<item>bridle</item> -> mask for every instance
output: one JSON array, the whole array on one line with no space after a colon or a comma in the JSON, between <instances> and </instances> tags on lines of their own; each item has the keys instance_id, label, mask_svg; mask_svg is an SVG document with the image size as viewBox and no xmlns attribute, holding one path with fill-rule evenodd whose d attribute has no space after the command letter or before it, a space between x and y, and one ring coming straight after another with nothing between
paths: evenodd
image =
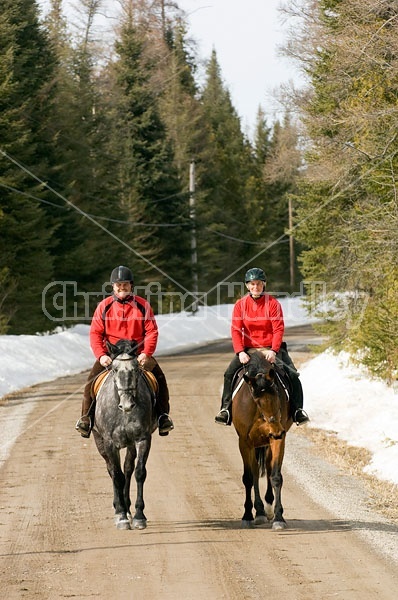
<instances>
[{"instance_id":1,"label":"bridle","mask_svg":"<svg viewBox=\"0 0 398 600\"><path fill-rule=\"evenodd\" d=\"M112 376L113 376L116 389L117 389L118 393L131 394L131 398L135 398L136 393L137 389L138 378L142 371L137 361L138 369L136 370L132 368L132 372L136 373L138 377L134 377L133 385L125 388L117 386L116 377L117 373L113 368L114 361L118 361L125 362L132 361L136 360L136 356L124 355L126 356L118 356L114 357L111 367Z\"/></svg>"},{"instance_id":2,"label":"bridle","mask_svg":"<svg viewBox=\"0 0 398 600\"><path fill-rule=\"evenodd\" d=\"M260 396L255 396L253 391L252 384L248 383L249 390L253 400L257 407L260 417L265 422L271 424L277 422L276 416L272 415L269 418L265 415L261 407L260 400ZM277 385L273 379L271 382L268 382L268 387L277 397L279 401L279 412L281 412L280 405L280 399L279 390ZM255 376L254 379L258 379L262 376L265 377L267 373L259 371ZM266 392L266 387L260 389L260 393Z\"/></svg>"}]
</instances>

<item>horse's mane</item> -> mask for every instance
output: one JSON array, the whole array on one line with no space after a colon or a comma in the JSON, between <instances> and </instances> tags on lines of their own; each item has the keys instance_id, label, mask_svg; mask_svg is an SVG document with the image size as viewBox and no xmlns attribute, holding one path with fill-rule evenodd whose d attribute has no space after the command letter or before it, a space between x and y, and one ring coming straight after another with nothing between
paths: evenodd
<instances>
[{"instance_id":1,"label":"horse's mane","mask_svg":"<svg viewBox=\"0 0 398 600\"><path fill-rule=\"evenodd\" d=\"M247 366L247 372L249 376L254 376L260 371L268 371L271 365L260 351L257 351L250 355L250 360Z\"/></svg>"},{"instance_id":2,"label":"horse's mane","mask_svg":"<svg viewBox=\"0 0 398 600\"><path fill-rule=\"evenodd\" d=\"M117 357L120 354L127 354L131 356L137 356L138 344L136 340L120 339L114 345L107 341L107 346L111 356L113 358Z\"/></svg>"},{"instance_id":3,"label":"horse's mane","mask_svg":"<svg viewBox=\"0 0 398 600\"><path fill-rule=\"evenodd\" d=\"M250 355L250 360L246 367L246 376L252 387L254 395L258 396L263 392L276 394L276 388L274 387L275 375L275 370L273 366L259 350Z\"/></svg>"}]
</instances>

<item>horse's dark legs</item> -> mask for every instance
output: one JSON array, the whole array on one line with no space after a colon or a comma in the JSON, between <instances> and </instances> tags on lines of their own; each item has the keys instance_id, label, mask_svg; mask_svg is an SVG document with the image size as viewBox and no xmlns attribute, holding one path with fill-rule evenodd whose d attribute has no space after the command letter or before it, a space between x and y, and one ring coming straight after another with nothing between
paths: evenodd
<instances>
[{"instance_id":1,"label":"horse's dark legs","mask_svg":"<svg viewBox=\"0 0 398 600\"><path fill-rule=\"evenodd\" d=\"M130 513L131 500L130 497L131 480L134 470L135 466L135 462L137 454L136 450L135 445L126 448L126 454L124 464L124 474L125 478L124 493L124 500L126 508L128 513Z\"/></svg>"},{"instance_id":2,"label":"horse's dark legs","mask_svg":"<svg viewBox=\"0 0 398 600\"><path fill-rule=\"evenodd\" d=\"M135 513L133 519L133 528L140 529L145 529L147 521L144 512L145 505L144 500L144 485L147 474L146 465L151 446L151 435L149 437L136 443L136 450L137 460L135 470L134 472L135 476L137 490L135 506ZM132 471L131 470L130 477L131 478Z\"/></svg>"},{"instance_id":3,"label":"horse's dark legs","mask_svg":"<svg viewBox=\"0 0 398 600\"><path fill-rule=\"evenodd\" d=\"M266 450L266 471L267 487L264 500L265 499L267 519L270 521L274 518L274 510L273 506L274 500L274 496L273 489L270 477L271 477L271 464L272 454L269 445Z\"/></svg>"},{"instance_id":4,"label":"horse's dark legs","mask_svg":"<svg viewBox=\"0 0 398 600\"><path fill-rule=\"evenodd\" d=\"M124 496L124 492L126 481L126 479L120 465L120 456L119 451L114 451L111 456L106 458L107 469L113 483L114 497L113 504L115 511L116 524L119 529L129 529L130 527L126 525L129 523L128 516L128 508L125 503Z\"/></svg>"},{"instance_id":5,"label":"horse's dark legs","mask_svg":"<svg viewBox=\"0 0 398 600\"><path fill-rule=\"evenodd\" d=\"M255 521L256 524L260 524L266 522L266 514L263 502L260 495L259 486L259 477L254 478L254 507L256 512Z\"/></svg>"},{"instance_id":6,"label":"horse's dark legs","mask_svg":"<svg viewBox=\"0 0 398 600\"><path fill-rule=\"evenodd\" d=\"M125 503L124 492L126 479L121 468L120 457L120 451L116 449L110 444L105 444L101 436L100 437L94 429L94 436L98 451L105 460L108 472L112 480L114 495L113 504L115 511L115 515L116 525L118 529L130 529L130 526L128 516L128 508Z\"/></svg>"},{"instance_id":7,"label":"horse's dark legs","mask_svg":"<svg viewBox=\"0 0 398 600\"><path fill-rule=\"evenodd\" d=\"M278 464L273 470L271 477L271 483L274 491L275 497L275 501L274 510L275 514L273 524L273 529L280 529L285 527L286 525L285 519L283 517L283 508L281 500L281 493L283 482L283 477Z\"/></svg>"},{"instance_id":8,"label":"horse's dark legs","mask_svg":"<svg viewBox=\"0 0 398 600\"><path fill-rule=\"evenodd\" d=\"M274 516L272 528L275 529L283 529L287 526L285 520L283 517L283 507L281 497L282 485L283 487L282 465L284 453L284 440L274 440L271 444L270 452L271 456L269 466L269 478L275 498L274 509Z\"/></svg>"},{"instance_id":9,"label":"horse's dark legs","mask_svg":"<svg viewBox=\"0 0 398 600\"><path fill-rule=\"evenodd\" d=\"M265 499L266 509L267 518L270 522L274 517L274 508L273 510L274 495L272 486L270 478L267 473L267 487L265 495Z\"/></svg>"},{"instance_id":10,"label":"horse's dark legs","mask_svg":"<svg viewBox=\"0 0 398 600\"><path fill-rule=\"evenodd\" d=\"M245 494L244 513L242 519L242 527L250 527L253 523L253 515L252 511L253 507L252 496L252 490L254 482L253 471L253 463L257 464L255 458L254 450L247 447L246 443L239 437L239 447L243 462L243 472L242 481L245 488Z\"/></svg>"},{"instance_id":11,"label":"horse's dark legs","mask_svg":"<svg viewBox=\"0 0 398 600\"><path fill-rule=\"evenodd\" d=\"M244 509L244 514L242 518L242 526L249 525L253 520L253 516L252 512L253 506L252 497L253 477L252 472L250 467L244 464L244 470L242 478L242 481L244 485L246 494L245 498Z\"/></svg>"},{"instance_id":12,"label":"horse's dark legs","mask_svg":"<svg viewBox=\"0 0 398 600\"><path fill-rule=\"evenodd\" d=\"M260 495L259 484L259 470L259 460L256 450L253 456L252 470L253 476L254 500L254 506L256 513L255 520L255 524L263 524L266 520L266 516L264 508L264 504L262 500Z\"/></svg>"}]
</instances>

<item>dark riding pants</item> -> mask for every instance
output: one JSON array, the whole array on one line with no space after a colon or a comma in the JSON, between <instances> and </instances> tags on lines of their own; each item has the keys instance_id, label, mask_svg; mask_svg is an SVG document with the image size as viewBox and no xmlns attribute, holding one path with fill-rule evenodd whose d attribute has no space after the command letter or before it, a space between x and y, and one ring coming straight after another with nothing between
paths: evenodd
<instances>
[{"instance_id":1,"label":"dark riding pants","mask_svg":"<svg viewBox=\"0 0 398 600\"><path fill-rule=\"evenodd\" d=\"M276 357L276 365L284 370L288 374L292 387L292 396L290 399L291 413L293 417L296 411L296 410L303 407L303 391L299 375L284 343ZM221 408L229 408L232 401L232 385L234 377L237 371L243 366L238 357L239 356L235 356L226 370L224 374L224 384L221 402Z\"/></svg>"}]
</instances>

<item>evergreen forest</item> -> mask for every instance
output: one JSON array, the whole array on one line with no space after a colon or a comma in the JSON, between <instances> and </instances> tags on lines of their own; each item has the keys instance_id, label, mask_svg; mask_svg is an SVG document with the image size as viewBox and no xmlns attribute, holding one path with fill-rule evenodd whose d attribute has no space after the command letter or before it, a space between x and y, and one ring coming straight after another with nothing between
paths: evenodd
<instances>
[{"instance_id":1,"label":"evergreen forest","mask_svg":"<svg viewBox=\"0 0 398 600\"><path fill-rule=\"evenodd\" d=\"M288 0L281 9L291 31L283 52L301 69L305 85L280 91L283 118L269 124L260 105L252 139L244 132L214 50L207 58L203 78L198 77L200 61L179 3L162 0L122 0L112 36L99 36L96 24L102 13L102 0L76 0L79 18L71 28L61 0L48 0L47 10L36 0L0 0L0 334L36 334L89 321L96 304L109 290L109 273L121 263L133 270L137 294L147 295L156 312L200 309L201 303L233 302L244 291L241 284L247 267L260 266L267 272L269 290L276 294L305 293L309 310L323 317L320 329L336 349L346 349L376 375L392 383L397 377L398 347L397 155L398 147L398 3L391 0Z\"/></svg>"}]
</instances>

